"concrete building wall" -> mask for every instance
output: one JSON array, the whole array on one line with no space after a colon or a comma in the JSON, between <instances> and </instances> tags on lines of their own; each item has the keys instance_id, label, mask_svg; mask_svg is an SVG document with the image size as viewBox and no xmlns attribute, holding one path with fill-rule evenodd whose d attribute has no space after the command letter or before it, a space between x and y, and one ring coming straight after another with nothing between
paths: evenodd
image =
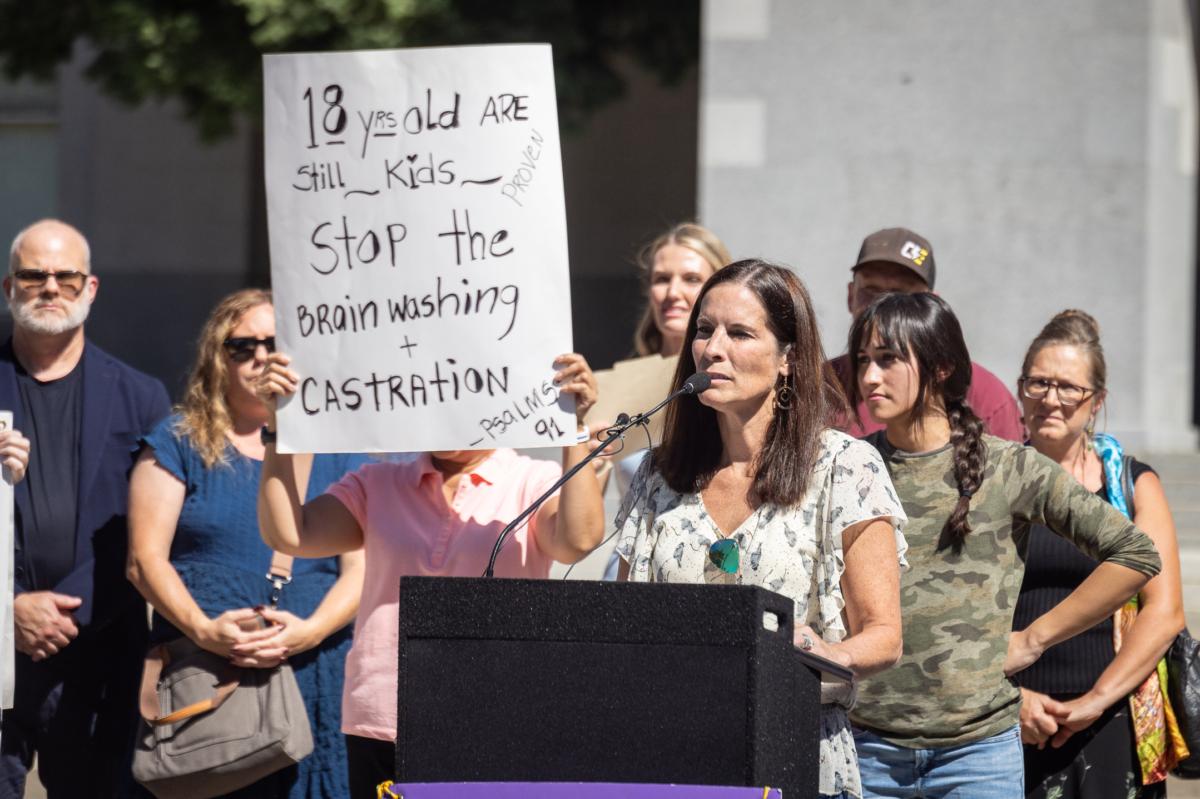
<instances>
[{"instance_id":1,"label":"concrete building wall","mask_svg":"<svg viewBox=\"0 0 1200 799\"><path fill-rule=\"evenodd\" d=\"M665 87L627 65L628 89L625 98L594 113L584 130L562 132L564 185L571 269L574 345L596 367L607 367L633 353L633 333L645 303L645 292L634 260L641 246L671 225L694 217L696 212L697 142L699 84L695 75L674 87Z\"/></svg>"},{"instance_id":2,"label":"concrete building wall","mask_svg":"<svg viewBox=\"0 0 1200 799\"><path fill-rule=\"evenodd\" d=\"M849 271L863 235L882 227L907 225L932 239L938 267L938 291L956 308L974 357L1013 387L1027 343L1057 310L1078 306L1098 317L1108 355L1110 392L1107 427L1134 448L1191 449L1197 445L1191 415L1193 373L1196 104L1189 21L1184 0L989 3L985 0L873 2L866 0L791 3L780 0L706 0L703 9L699 205L701 218L726 239L736 257L756 255L788 263L806 280L818 308L827 351L841 352L850 320L844 304Z\"/></svg>"}]
</instances>

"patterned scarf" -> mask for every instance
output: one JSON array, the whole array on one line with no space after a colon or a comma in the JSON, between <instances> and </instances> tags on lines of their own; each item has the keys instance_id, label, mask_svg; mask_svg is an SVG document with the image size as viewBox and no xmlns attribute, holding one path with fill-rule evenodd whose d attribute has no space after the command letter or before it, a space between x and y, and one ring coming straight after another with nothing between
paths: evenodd
<instances>
[{"instance_id":1,"label":"patterned scarf","mask_svg":"<svg viewBox=\"0 0 1200 799\"><path fill-rule=\"evenodd\" d=\"M1164 781L1170 769L1190 754L1167 696L1167 672L1165 659L1160 659L1155 669L1128 697L1134 730L1136 752L1141 769L1142 785ZM1103 465L1108 501L1128 518L1132 518L1123 486L1124 453L1119 442L1107 433L1094 436L1094 445ZM1114 616L1113 651L1120 651L1123 638L1135 621L1138 610L1138 598L1135 594Z\"/></svg>"}]
</instances>

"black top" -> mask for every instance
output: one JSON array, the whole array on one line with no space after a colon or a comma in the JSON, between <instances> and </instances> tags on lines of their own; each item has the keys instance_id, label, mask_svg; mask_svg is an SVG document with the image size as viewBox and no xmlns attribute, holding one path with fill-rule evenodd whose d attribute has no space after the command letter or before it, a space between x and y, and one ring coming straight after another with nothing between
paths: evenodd
<instances>
[{"instance_id":1,"label":"black top","mask_svg":"<svg viewBox=\"0 0 1200 799\"><path fill-rule=\"evenodd\" d=\"M1037 618L1057 605L1091 574L1100 563L1084 554L1069 542L1041 525L1033 525L1030 529L1025 560L1026 567L1013 621L1013 630L1023 630ZM1013 677L1017 685L1051 695L1078 695L1088 691L1115 656L1113 645L1113 623L1110 617L1087 631L1047 649L1036 663ZM1152 467L1131 458L1131 485L1145 472L1153 472ZM1107 501L1107 490L1102 487L1095 493Z\"/></svg>"},{"instance_id":2,"label":"black top","mask_svg":"<svg viewBox=\"0 0 1200 799\"><path fill-rule=\"evenodd\" d=\"M25 549L26 581L33 590L50 590L74 568L76 555L75 548L78 498L79 454L78 446L82 412L83 365L78 364L70 373L56 380L45 382L36 380L17 364L16 373L25 429L20 431L30 439L31 448L26 480L30 501L28 514L23 520L23 537Z\"/></svg>"}]
</instances>

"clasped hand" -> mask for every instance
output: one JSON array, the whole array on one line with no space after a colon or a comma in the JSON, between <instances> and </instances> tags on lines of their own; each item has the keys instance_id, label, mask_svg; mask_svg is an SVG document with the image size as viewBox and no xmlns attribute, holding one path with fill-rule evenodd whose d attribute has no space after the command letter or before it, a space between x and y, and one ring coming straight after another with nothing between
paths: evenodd
<instances>
[{"instance_id":1,"label":"clasped hand","mask_svg":"<svg viewBox=\"0 0 1200 799\"><path fill-rule=\"evenodd\" d=\"M310 620L302 619L289 612L266 607L229 610L209 621L196 631L195 641L202 648L227 658L235 665L248 668L272 668L291 656L315 647L321 641Z\"/></svg>"},{"instance_id":2,"label":"clasped hand","mask_svg":"<svg viewBox=\"0 0 1200 799\"><path fill-rule=\"evenodd\" d=\"M1063 746L1072 735L1091 726L1106 709L1103 703L1089 693L1065 702L1057 701L1046 695L1029 689L1021 688L1020 728L1023 743L1036 746L1042 750L1048 742L1054 749Z\"/></svg>"},{"instance_id":3,"label":"clasped hand","mask_svg":"<svg viewBox=\"0 0 1200 799\"><path fill-rule=\"evenodd\" d=\"M1041 749L1048 743L1054 748L1060 748L1074 733L1091 726L1105 709L1104 703L1089 693L1066 702L1057 701L1042 693L1021 688L1020 726L1023 742ZM1004 672L1006 676L1011 676L1027 668L1039 659L1044 650L1029 629L1010 633Z\"/></svg>"}]
</instances>

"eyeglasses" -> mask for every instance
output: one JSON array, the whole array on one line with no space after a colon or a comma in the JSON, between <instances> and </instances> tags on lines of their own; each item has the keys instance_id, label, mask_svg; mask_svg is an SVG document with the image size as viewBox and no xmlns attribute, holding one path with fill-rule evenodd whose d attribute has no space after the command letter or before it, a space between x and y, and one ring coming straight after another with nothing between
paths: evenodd
<instances>
[{"instance_id":1,"label":"eyeglasses","mask_svg":"<svg viewBox=\"0 0 1200 799\"><path fill-rule=\"evenodd\" d=\"M740 564L740 554L737 542L728 538L721 538L711 544L708 550L708 562L705 567L705 579L706 583L729 584L735 583Z\"/></svg>"},{"instance_id":2,"label":"eyeglasses","mask_svg":"<svg viewBox=\"0 0 1200 799\"><path fill-rule=\"evenodd\" d=\"M13 275L19 287L24 290L39 289L45 285L52 276L63 293L69 296L78 296L86 282L88 274L75 270L50 271L37 269L20 269L15 271Z\"/></svg>"},{"instance_id":3,"label":"eyeglasses","mask_svg":"<svg viewBox=\"0 0 1200 799\"><path fill-rule=\"evenodd\" d=\"M226 339L223 344L229 357L236 363L244 363L254 358L257 348L261 345L265 347L268 353L275 353L275 338L271 336L261 339L246 337L234 337Z\"/></svg>"},{"instance_id":4,"label":"eyeglasses","mask_svg":"<svg viewBox=\"0 0 1200 799\"><path fill-rule=\"evenodd\" d=\"M1025 377L1020 380L1023 395L1027 398L1041 400L1047 396L1051 388L1055 389L1059 402L1064 406L1074 406L1079 404L1095 393L1095 389L1077 386L1069 383L1039 378L1031 378Z\"/></svg>"}]
</instances>

